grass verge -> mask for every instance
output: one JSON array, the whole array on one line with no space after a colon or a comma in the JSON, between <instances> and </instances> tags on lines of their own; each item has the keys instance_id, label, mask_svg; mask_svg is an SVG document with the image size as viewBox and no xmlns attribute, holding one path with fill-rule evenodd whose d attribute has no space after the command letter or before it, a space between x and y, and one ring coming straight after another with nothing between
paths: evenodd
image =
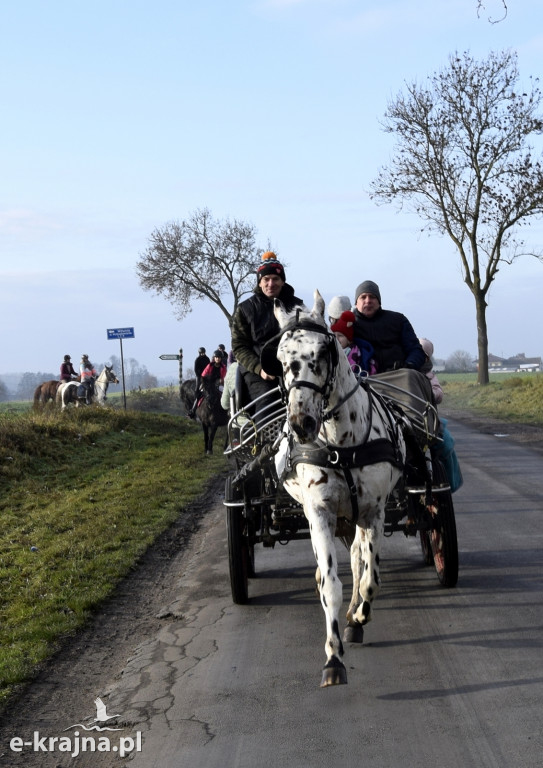
<instances>
[{"instance_id":1,"label":"grass verge","mask_svg":"<svg viewBox=\"0 0 543 768\"><path fill-rule=\"evenodd\" d=\"M172 415L105 409L74 409L61 414L57 412L0 413L0 708L17 684L29 679L40 663L55 651L62 639L76 631L111 592L160 533L176 520L181 510L202 493L211 477L227 469L221 450L222 430L217 437L216 455L204 457L201 426Z\"/></svg>"},{"instance_id":2,"label":"grass verge","mask_svg":"<svg viewBox=\"0 0 543 768\"><path fill-rule=\"evenodd\" d=\"M462 410L463 409L511 422L536 425L543 425L543 374L532 374L510 375L497 374L491 377L490 383L485 386L478 385L474 378L469 378L458 375L438 374L444 393L444 405Z\"/></svg>"}]
</instances>

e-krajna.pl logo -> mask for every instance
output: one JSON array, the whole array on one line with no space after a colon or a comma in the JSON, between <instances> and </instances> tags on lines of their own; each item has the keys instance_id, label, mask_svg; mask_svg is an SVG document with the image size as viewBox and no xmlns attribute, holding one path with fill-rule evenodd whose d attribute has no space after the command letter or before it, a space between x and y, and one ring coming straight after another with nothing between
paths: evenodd
<instances>
[{"instance_id":1,"label":"e-krajna.pl logo","mask_svg":"<svg viewBox=\"0 0 543 768\"><path fill-rule=\"evenodd\" d=\"M113 732L119 732L125 729L102 725L87 725L80 723L76 723L63 730L73 732L69 735L53 736L42 736L39 731L34 731L32 739L30 740L15 736L10 741L10 749L14 752L22 752L29 749L34 752L49 753L58 752L69 753L71 757L75 757L84 752L115 752L121 757L125 757L133 752L142 752L142 736L141 731L137 731L134 736L124 736L120 734L115 737L103 734L104 731ZM95 699L96 715L93 719L95 723L105 723L121 715L107 715L106 706L101 698ZM90 731L100 732L101 735L89 734ZM79 730L74 729L83 729L86 733L81 734Z\"/></svg>"}]
</instances>

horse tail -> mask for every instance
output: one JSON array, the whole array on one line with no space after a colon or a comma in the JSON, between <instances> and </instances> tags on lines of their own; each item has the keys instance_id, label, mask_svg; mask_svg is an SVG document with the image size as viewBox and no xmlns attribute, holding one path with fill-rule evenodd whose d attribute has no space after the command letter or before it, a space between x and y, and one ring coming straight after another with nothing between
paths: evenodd
<instances>
[{"instance_id":1,"label":"horse tail","mask_svg":"<svg viewBox=\"0 0 543 768\"><path fill-rule=\"evenodd\" d=\"M42 404L41 399L42 390L42 386L41 384L36 387L33 398L33 402L34 408L37 408Z\"/></svg>"}]
</instances>

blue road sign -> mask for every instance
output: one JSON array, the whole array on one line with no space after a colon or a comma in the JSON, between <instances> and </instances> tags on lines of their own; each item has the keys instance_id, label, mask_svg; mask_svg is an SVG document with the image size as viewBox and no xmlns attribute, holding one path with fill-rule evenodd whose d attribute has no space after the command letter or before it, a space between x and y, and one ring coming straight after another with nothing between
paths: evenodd
<instances>
[{"instance_id":1,"label":"blue road sign","mask_svg":"<svg viewBox=\"0 0 543 768\"><path fill-rule=\"evenodd\" d=\"M135 336L133 327L126 327L128 328L107 329L107 335L108 339L113 339L134 338Z\"/></svg>"}]
</instances>

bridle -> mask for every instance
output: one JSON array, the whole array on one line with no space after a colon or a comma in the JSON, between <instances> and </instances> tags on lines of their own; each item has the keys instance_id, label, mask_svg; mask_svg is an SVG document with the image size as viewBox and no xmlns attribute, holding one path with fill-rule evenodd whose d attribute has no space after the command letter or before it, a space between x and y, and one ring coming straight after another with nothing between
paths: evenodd
<instances>
[{"instance_id":1,"label":"bridle","mask_svg":"<svg viewBox=\"0 0 543 768\"><path fill-rule=\"evenodd\" d=\"M300 320L300 309L298 308L294 319L289 322L275 338L279 343L284 334L297 330L313 332L324 336L327 341L326 348L326 377L322 386L303 379L294 379L289 386L285 388L284 379L280 378L280 386L283 402L287 403L290 392L294 389L310 389L322 395L322 415L323 421L330 420L340 407L352 397L358 389L360 383L356 380L354 387L331 409L327 411L330 395L335 385L338 362L338 351L335 335L318 323L304 319Z\"/></svg>"}]
</instances>

